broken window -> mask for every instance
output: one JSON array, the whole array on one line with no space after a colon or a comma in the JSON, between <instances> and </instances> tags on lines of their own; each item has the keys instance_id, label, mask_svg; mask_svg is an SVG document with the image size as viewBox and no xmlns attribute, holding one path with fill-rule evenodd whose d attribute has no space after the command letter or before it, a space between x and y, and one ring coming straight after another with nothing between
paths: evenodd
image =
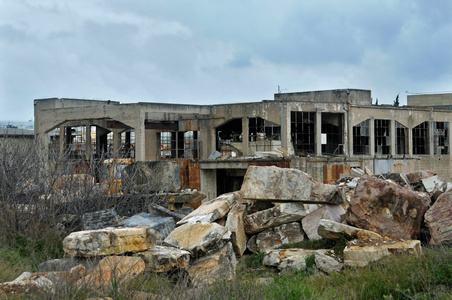
<instances>
[{"instance_id":1,"label":"broken window","mask_svg":"<svg viewBox=\"0 0 452 300\"><path fill-rule=\"evenodd\" d=\"M281 141L281 127L276 124L261 118L249 118L249 137L250 147L257 151L270 151L275 149L281 146L280 139ZM280 142L273 142L278 141Z\"/></svg>"},{"instance_id":2,"label":"broken window","mask_svg":"<svg viewBox=\"0 0 452 300\"><path fill-rule=\"evenodd\" d=\"M217 146L217 150L221 152L221 153L225 155L229 154L233 155L233 153L242 152L241 145L243 139L242 134L242 119L234 119L216 128Z\"/></svg>"},{"instance_id":3,"label":"broken window","mask_svg":"<svg viewBox=\"0 0 452 300\"><path fill-rule=\"evenodd\" d=\"M128 130L122 133L121 134L121 143L120 156L124 158L134 158L135 156L135 132L132 130Z\"/></svg>"},{"instance_id":4,"label":"broken window","mask_svg":"<svg viewBox=\"0 0 452 300\"><path fill-rule=\"evenodd\" d=\"M68 154L70 159L84 159L86 151L86 126L70 126L65 128L65 142L66 150Z\"/></svg>"},{"instance_id":5,"label":"broken window","mask_svg":"<svg viewBox=\"0 0 452 300\"><path fill-rule=\"evenodd\" d=\"M174 132L160 132L159 136L160 142L160 158L198 158L198 131Z\"/></svg>"},{"instance_id":6,"label":"broken window","mask_svg":"<svg viewBox=\"0 0 452 300\"><path fill-rule=\"evenodd\" d=\"M374 127L375 137L374 136L375 144L375 154L380 155L390 154L391 153L390 144L391 146L390 127L390 120L386 120L376 119L374 123Z\"/></svg>"},{"instance_id":7,"label":"broken window","mask_svg":"<svg viewBox=\"0 0 452 300\"><path fill-rule=\"evenodd\" d=\"M446 122L433 122L434 146L434 154L449 154L449 146L448 148L449 143L448 138L448 123Z\"/></svg>"},{"instance_id":8,"label":"broken window","mask_svg":"<svg viewBox=\"0 0 452 300\"><path fill-rule=\"evenodd\" d=\"M356 155L369 155L370 153L370 120L368 119L364 121L353 127L353 154Z\"/></svg>"},{"instance_id":9,"label":"broken window","mask_svg":"<svg viewBox=\"0 0 452 300\"><path fill-rule=\"evenodd\" d=\"M399 155L408 153L408 128L396 121L395 122L395 148L395 153Z\"/></svg>"},{"instance_id":10,"label":"broken window","mask_svg":"<svg viewBox=\"0 0 452 300\"><path fill-rule=\"evenodd\" d=\"M296 154L304 154L315 153L315 128L316 112L301 112L291 111L291 136L294 149Z\"/></svg>"},{"instance_id":11,"label":"broken window","mask_svg":"<svg viewBox=\"0 0 452 300\"><path fill-rule=\"evenodd\" d=\"M413 152L413 154L429 154L429 123L427 122L423 122L417 126L412 129Z\"/></svg>"},{"instance_id":12,"label":"broken window","mask_svg":"<svg viewBox=\"0 0 452 300\"><path fill-rule=\"evenodd\" d=\"M321 136L322 149L322 153L337 154L343 154L343 114L333 113L322 113Z\"/></svg>"}]
</instances>

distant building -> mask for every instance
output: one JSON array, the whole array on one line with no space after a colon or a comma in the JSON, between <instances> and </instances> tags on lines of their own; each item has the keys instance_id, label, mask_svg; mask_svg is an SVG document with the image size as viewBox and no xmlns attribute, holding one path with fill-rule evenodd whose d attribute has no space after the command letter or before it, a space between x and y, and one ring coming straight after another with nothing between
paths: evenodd
<instances>
[{"instance_id":1,"label":"distant building","mask_svg":"<svg viewBox=\"0 0 452 300\"><path fill-rule=\"evenodd\" d=\"M421 94L407 95L407 106L424 106L433 107L448 108L452 109L452 93L440 93L436 94Z\"/></svg>"},{"instance_id":2,"label":"distant building","mask_svg":"<svg viewBox=\"0 0 452 300\"><path fill-rule=\"evenodd\" d=\"M452 110L445 108L432 108L419 105L409 106L372 105L371 90L347 89L334 90L275 94L274 99L257 102L211 105L191 105L156 103L142 103L124 104L114 101L105 101L59 98L35 99L35 130L39 139L55 151L75 157L88 159L98 157L103 153L114 156L133 156L138 161L169 159L180 162L184 173L183 187L201 190L210 198L223 193L239 189L248 165L271 165L296 168L312 175L315 180L327 183L337 179L354 167L367 169L376 174L387 172L409 172L422 169L435 170L442 179L452 181L451 142L449 131L452 120ZM50 138L51 132L56 130L57 134Z\"/></svg>"},{"instance_id":3,"label":"distant building","mask_svg":"<svg viewBox=\"0 0 452 300\"><path fill-rule=\"evenodd\" d=\"M14 146L20 145L27 146L31 145L34 141L35 133L34 135L34 130L30 130L13 128L4 128L0 129L0 145L4 145L5 141L6 142L10 145L16 145Z\"/></svg>"}]
</instances>

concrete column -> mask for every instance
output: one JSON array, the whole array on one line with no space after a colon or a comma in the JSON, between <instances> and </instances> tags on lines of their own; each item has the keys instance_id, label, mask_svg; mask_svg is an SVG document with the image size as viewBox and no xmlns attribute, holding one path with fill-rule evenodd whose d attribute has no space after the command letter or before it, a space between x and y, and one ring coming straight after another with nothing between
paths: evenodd
<instances>
[{"instance_id":1,"label":"concrete column","mask_svg":"<svg viewBox=\"0 0 452 300\"><path fill-rule=\"evenodd\" d=\"M290 135L290 110L287 109L287 104L283 103L282 101L280 105L281 121L281 142L282 148L286 149L289 152Z\"/></svg>"},{"instance_id":2,"label":"concrete column","mask_svg":"<svg viewBox=\"0 0 452 300\"><path fill-rule=\"evenodd\" d=\"M92 142L91 135L91 128L90 124L86 124L85 127L86 127L85 134L86 134L85 141L85 157L89 162L91 155Z\"/></svg>"},{"instance_id":3,"label":"concrete column","mask_svg":"<svg viewBox=\"0 0 452 300\"><path fill-rule=\"evenodd\" d=\"M437 146L434 143L434 130L433 125L434 123L431 119L429 122L429 152L430 156L433 156L434 154L434 148Z\"/></svg>"},{"instance_id":4,"label":"concrete column","mask_svg":"<svg viewBox=\"0 0 452 300\"><path fill-rule=\"evenodd\" d=\"M394 115L390 121L390 152L393 157L396 155L396 135L395 124Z\"/></svg>"},{"instance_id":5,"label":"concrete column","mask_svg":"<svg viewBox=\"0 0 452 300\"><path fill-rule=\"evenodd\" d=\"M447 124L447 133L448 143L447 147L448 145L448 150L447 154L449 155L451 154L452 140L450 136L450 127L451 123L449 122L445 123Z\"/></svg>"},{"instance_id":6,"label":"concrete column","mask_svg":"<svg viewBox=\"0 0 452 300\"><path fill-rule=\"evenodd\" d=\"M370 137L370 153L371 157L374 157L375 155L375 118L371 116L369 125Z\"/></svg>"},{"instance_id":7,"label":"concrete column","mask_svg":"<svg viewBox=\"0 0 452 300\"><path fill-rule=\"evenodd\" d=\"M345 128L344 133L344 148L343 150L346 155L346 156L351 157L353 156L353 132L351 123L349 120L349 112L346 112L345 117L347 121L346 120L346 125L343 127Z\"/></svg>"},{"instance_id":8,"label":"concrete column","mask_svg":"<svg viewBox=\"0 0 452 300\"><path fill-rule=\"evenodd\" d=\"M65 128L64 126L60 126L59 139L59 149L60 157L62 157L64 155L65 151L65 144L66 146L65 139Z\"/></svg>"},{"instance_id":9,"label":"concrete column","mask_svg":"<svg viewBox=\"0 0 452 300\"><path fill-rule=\"evenodd\" d=\"M316 156L321 156L322 154L321 132L322 116L321 111L316 111L316 115L315 132L315 152Z\"/></svg>"},{"instance_id":10,"label":"concrete column","mask_svg":"<svg viewBox=\"0 0 452 300\"><path fill-rule=\"evenodd\" d=\"M408 146L408 156L411 157L413 156L413 135L412 128L408 128L407 132L408 132L407 142Z\"/></svg>"},{"instance_id":11,"label":"concrete column","mask_svg":"<svg viewBox=\"0 0 452 300\"><path fill-rule=\"evenodd\" d=\"M135 160L138 161L145 161L146 150L145 147L146 143L145 132L145 112L138 108L138 114L135 127Z\"/></svg>"},{"instance_id":12,"label":"concrete column","mask_svg":"<svg viewBox=\"0 0 452 300\"><path fill-rule=\"evenodd\" d=\"M122 129L112 129L113 135L113 154L116 158L119 151L121 146L121 133Z\"/></svg>"},{"instance_id":13,"label":"concrete column","mask_svg":"<svg viewBox=\"0 0 452 300\"><path fill-rule=\"evenodd\" d=\"M161 143L158 143L157 135L157 131L155 130L147 130L145 131L146 141L146 148L145 146L146 152L145 157L146 161L150 161L159 159L160 151L159 147Z\"/></svg>"},{"instance_id":14,"label":"concrete column","mask_svg":"<svg viewBox=\"0 0 452 300\"><path fill-rule=\"evenodd\" d=\"M245 156L250 155L249 150L249 120L247 117L243 117L242 120L242 141L243 155Z\"/></svg>"}]
</instances>

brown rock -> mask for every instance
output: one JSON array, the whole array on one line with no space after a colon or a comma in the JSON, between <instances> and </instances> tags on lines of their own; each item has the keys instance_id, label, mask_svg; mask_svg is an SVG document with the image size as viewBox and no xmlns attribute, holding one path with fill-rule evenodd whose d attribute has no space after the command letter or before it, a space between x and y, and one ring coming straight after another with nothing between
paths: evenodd
<instances>
[{"instance_id":1,"label":"brown rock","mask_svg":"<svg viewBox=\"0 0 452 300\"><path fill-rule=\"evenodd\" d=\"M183 250L171 247L157 246L147 251L141 252L134 255L141 257L144 261L146 265L146 271L151 272L168 272L180 269L187 269L190 261L190 252Z\"/></svg>"},{"instance_id":2,"label":"brown rock","mask_svg":"<svg viewBox=\"0 0 452 300\"><path fill-rule=\"evenodd\" d=\"M337 222L341 222L341 218L340 216L345 214L345 210L341 206L335 205L326 205L319 208L308 215L302 219L302 226L304 231L307 235L309 240L319 240L323 238L318 234L318 226L321 219L326 219L331 220Z\"/></svg>"},{"instance_id":3,"label":"brown rock","mask_svg":"<svg viewBox=\"0 0 452 300\"><path fill-rule=\"evenodd\" d=\"M427 170L421 170L419 171L418 171L406 174L406 176L411 184L415 183L429 177L435 176L437 174L433 171Z\"/></svg>"},{"instance_id":4,"label":"brown rock","mask_svg":"<svg viewBox=\"0 0 452 300\"><path fill-rule=\"evenodd\" d=\"M448 244L452 244L452 189L450 189L439 196L435 203L431 207L425 214L425 218L426 226L430 229L430 233L431 237L430 243L434 245Z\"/></svg>"},{"instance_id":5,"label":"brown rock","mask_svg":"<svg viewBox=\"0 0 452 300\"><path fill-rule=\"evenodd\" d=\"M138 257L122 256L107 256L99 262L99 263L90 274L77 281L77 285L83 287L99 287L111 285L115 282L118 284L123 284L128 282L145 271L145 263L142 258Z\"/></svg>"},{"instance_id":6,"label":"brown rock","mask_svg":"<svg viewBox=\"0 0 452 300\"><path fill-rule=\"evenodd\" d=\"M424 215L430 203L430 199L427 195L419 193L403 188L396 184L364 174L359 180L349 207L346 213L346 219L348 223L357 227L377 232L383 235L389 235L404 239L418 239Z\"/></svg>"}]
</instances>

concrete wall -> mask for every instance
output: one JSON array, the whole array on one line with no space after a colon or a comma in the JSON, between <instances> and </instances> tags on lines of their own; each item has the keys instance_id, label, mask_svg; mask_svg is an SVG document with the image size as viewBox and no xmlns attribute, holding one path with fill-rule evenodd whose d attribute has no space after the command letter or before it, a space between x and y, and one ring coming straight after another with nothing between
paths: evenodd
<instances>
[{"instance_id":1,"label":"concrete wall","mask_svg":"<svg viewBox=\"0 0 452 300\"><path fill-rule=\"evenodd\" d=\"M289 101L324 102L343 103L347 103L363 105L371 105L371 90L347 89L336 89L338 90L314 91L306 92L286 93L282 93L274 94L274 99L280 101Z\"/></svg>"},{"instance_id":2,"label":"concrete wall","mask_svg":"<svg viewBox=\"0 0 452 300\"><path fill-rule=\"evenodd\" d=\"M445 106L451 108L452 108L452 93L443 93L441 94L435 94L413 95L408 95L407 98L407 105L410 106Z\"/></svg>"}]
</instances>

